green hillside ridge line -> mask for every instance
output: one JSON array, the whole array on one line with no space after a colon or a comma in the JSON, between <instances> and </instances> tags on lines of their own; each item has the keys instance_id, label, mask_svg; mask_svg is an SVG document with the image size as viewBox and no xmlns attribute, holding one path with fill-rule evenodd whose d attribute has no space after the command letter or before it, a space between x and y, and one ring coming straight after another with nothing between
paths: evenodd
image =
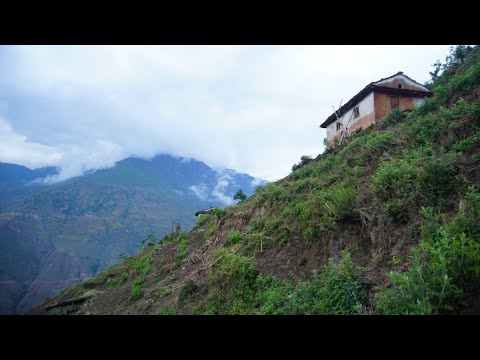
<instances>
[{"instance_id":1,"label":"green hillside ridge line","mask_svg":"<svg viewBox=\"0 0 480 360\"><path fill-rule=\"evenodd\" d=\"M195 314L459 314L480 312L480 86L480 48L456 47L447 61L440 76L435 72L429 87L435 94L412 112L394 112L381 121L313 159L296 164L291 174L285 178L257 189L253 195L238 205L215 210L212 214L200 215L194 228L188 234L178 229L161 239L150 239L140 253L105 271L95 278L69 288L30 312L34 314L156 314L160 315ZM96 294L74 309L44 309L49 305L80 296L93 289Z\"/></svg>"}]
</instances>

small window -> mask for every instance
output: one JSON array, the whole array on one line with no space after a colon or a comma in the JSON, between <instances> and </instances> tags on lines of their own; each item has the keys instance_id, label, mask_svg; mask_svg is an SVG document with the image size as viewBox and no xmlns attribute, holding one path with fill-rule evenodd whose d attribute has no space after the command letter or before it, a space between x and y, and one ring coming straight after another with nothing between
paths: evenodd
<instances>
[{"instance_id":1,"label":"small window","mask_svg":"<svg viewBox=\"0 0 480 360\"><path fill-rule=\"evenodd\" d=\"M403 86L400 82L398 85L398 89L402 89L403 87Z\"/></svg>"},{"instance_id":2,"label":"small window","mask_svg":"<svg viewBox=\"0 0 480 360\"><path fill-rule=\"evenodd\" d=\"M359 115L359 107L355 107L353 110L353 117L355 118L359 117L360 113Z\"/></svg>"},{"instance_id":3,"label":"small window","mask_svg":"<svg viewBox=\"0 0 480 360\"><path fill-rule=\"evenodd\" d=\"M338 132L341 128L341 124L342 123L338 122L336 124L336 129Z\"/></svg>"}]
</instances>

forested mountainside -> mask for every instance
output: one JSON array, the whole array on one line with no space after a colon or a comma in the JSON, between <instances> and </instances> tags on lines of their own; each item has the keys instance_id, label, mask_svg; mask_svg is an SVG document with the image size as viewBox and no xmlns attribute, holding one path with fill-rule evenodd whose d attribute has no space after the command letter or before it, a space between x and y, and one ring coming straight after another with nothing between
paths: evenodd
<instances>
[{"instance_id":1,"label":"forested mountainside","mask_svg":"<svg viewBox=\"0 0 480 360\"><path fill-rule=\"evenodd\" d=\"M105 271L95 278L71 287L33 310L32 314L72 313L77 314L414 314L479 313L480 306L480 48L457 47L444 65L440 76L441 65L433 72L430 87L435 94L412 112L395 112L369 128L310 161L304 161L286 178L259 188L244 202L201 216L191 232L174 231L160 240L146 243L142 251Z\"/></svg>"},{"instance_id":2,"label":"forested mountainside","mask_svg":"<svg viewBox=\"0 0 480 360\"><path fill-rule=\"evenodd\" d=\"M0 313L21 313L36 305L47 297L54 295L66 287L94 276L108 267L121 261L121 256L132 255L139 251L137 247L146 236L151 235L161 238L172 230L174 224L180 222L183 230L191 229L195 221L195 212L210 206L225 206L229 200L233 203L233 196L240 187L247 194L252 194L255 187L267 182L228 169L217 171L196 160L163 155L159 155L150 160L135 158L124 159L111 168L101 170L54 184L47 185L37 180L58 174L55 168L48 168L32 170L14 164L0 164L0 288L2 295L0 299Z\"/></svg>"}]
</instances>

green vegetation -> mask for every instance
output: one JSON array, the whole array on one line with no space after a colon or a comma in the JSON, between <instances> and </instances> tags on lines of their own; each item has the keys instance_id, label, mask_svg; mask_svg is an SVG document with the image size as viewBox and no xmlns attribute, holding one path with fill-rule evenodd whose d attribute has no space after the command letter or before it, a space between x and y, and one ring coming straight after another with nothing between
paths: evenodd
<instances>
[{"instance_id":1,"label":"green vegetation","mask_svg":"<svg viewBox=\"0 0 480 360\"><path fill-rule=\"evenodd\" d=\"M178 267L182 261L187 253L188 245L188 233L184 232L181 232L177 237L176 241L178 241L179 245L178 250L175 256L175 263L176 263Z\"/></svg>"},{"instance_id":2,"label":"green vegetation","mask_svg":"<svg viewBox=\"0 0 480 360\"><path fill-rule=\"evenodd\" d=\"M253 262L244 256L229 253L225 250L216 254L223 258L212 270L208 285L208 295L203 303L197 309L197 314L263 314L270 315L293 314L359 314L367 308L367 295L366 288L360 281L365 270L353 264L350 253L343 252L338 264L332 260L320 271L315 272L312 281L300 282L294 287L271 276L259 274Z\"/></svg>"},{"instance_id":3,"label":"green vegetation","mask_svg":"<svg viewBox=\"0 0 480 360\"><path fill-rule=\"evenodd\" d=\"M240 189L234 194L233 198L234 200L238 200L238 203L242 203L247 199L247 195L244 193L242 189Z\"/></svg>"},{"instance_id":4,"label":"green vegetation","mask_svg":"<svg viewBox=\"0 0 480 360\"><path fill-rule=\"evenodd\" d=\"M181 314L178 312L178 310L171 306L166 306L161 308L156 311L156 315L177 315Z\"/></svg>"},{"instance_id":5,"label":"green vegetation","mask_svg":"<svg viewBox=\"0 0 480 360\"><path fill-rule=\"evenodd\" d=\"M178 300L179 302L183 302L193 295L198 288L198 287L192 280L188 280L182 287L179 293Z\"/></svg>"},{"instance_id":6,"label":"green vegetation","mask_svg":"<svg viewBox=\"0 0 480 360\"><path fill-rule=\"evenodd\" d=\"M302 158L301 159L299 163L292 166L292 171L294 171L300 168L301 168L310 162L313 159L309 156L305 155L300 157Z\"/></svg>"},{"instance_id":7,"label":"green vegetation","mask_svg":"<svg viewBox=\"0 0 480 360\"><path fill-rule=\"evenodd\" d=\"M412 250L411 267L403 273L392 271L390 275L392 286L379 293L376 310L381 313L390 314L433 314L457 312L461 309L467 307L480 289L480 194L471 186L465 196L468 212L462 211L447 223L444 215L434 213L432 208L422 208L422 213L427 222L422 228L422 240L417 247Z\"/></svg>"},{"instance_id":8,"label":"green vegetation","mask_svg":"<svg viewBox=\"0 0 480 360\"><path fill-rule=\"evenodd\" d=\"M167 284L156 285L155 296L167 297L162 304L178 299L174 304L155 309L160 314L402 314L456 314L469 311L478 312L480 288L480 175L478 166L480 159L480 48L455 50L443 72L429 85L436 94L411 112L396 112L315 158L302 160L285 179L262 187L238 206L219 209L197 220L197 231L189 235L176 231L163 240L170 245L170 271ZM146 249L127 264L138 264L137 278L132 285L132 299L140 297L144 279L139 262L149 253ZM195 270L176 267L190 254Z\"/></svg>"},{"instance_id":9,"label":"green vegetation","mask_svg":"<svg viewBox=\"0 0 480 360\"><path fill-rule=\"evenodd\" d=\"M210 220L211 216L210 214L200 214L197 219L196 223L194 227L194 229L198 229Z\"/></svg>"},{"instance_id":10,"label":"green vegetation","mask_svg":"<svg viewBox=\"0 0 480 360\"><path fill-rule=\"evenodd\" d=\"M227 216L227 210L218 208L214 208L212 213L209 217L205 223L209 222L208 223L204 236L204 241L207 241L219 226L222 219Z\"/></svg>"},{"instance_id":11,"label":"green vegetation","mask_svg":"<svg viewBox=\"0 0 480 360\"><path fill-rule=\"evenodd\" d=\"M144 284L146 276L148 275L151 269L152 253L151 252L137 258L136 259L132 258L133 262L130 266L131 271L137 276L131 285L131 291L130 296L131 300L135 300L139 299L142 295L142 288Z\"/></svg>"}]
</instances>

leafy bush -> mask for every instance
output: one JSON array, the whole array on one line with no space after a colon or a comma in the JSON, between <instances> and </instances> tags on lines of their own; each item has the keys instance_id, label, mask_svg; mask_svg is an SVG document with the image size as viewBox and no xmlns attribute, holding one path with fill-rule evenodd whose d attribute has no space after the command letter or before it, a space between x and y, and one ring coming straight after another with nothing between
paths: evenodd
<instances>
[{"instance_id":1,"label":"leafy bush","mask_svg":"<svg viewBox=\"0 0 480 360\"><path fill-rule=\"evenodd\" d=\"M178 310L171 306L166 306L157 310L156 315L177 315L181 314L178 312Z\"/></svg>"},{"instance_id":2,"label":"leafy bush","mask_svg":"<svg viewBox=\"0 0 480 360\"><path fill-rule=\"evenodd\" d=\"M217 255L223 254L222 260L216 264L208 281L208 296L205 302L197 308L196 313L201 314L269 314L273 315L284 314L355 314L361 312L367 305L366 287L360 282L365 270L352 264L350 253L342 252L338 264L332 260L321 270L315 273L313 279L307 282L300 282L294 287L269 275L260 275L253 264L247 258L240 255L230 254L225 250L221 250Z\"/></svg>"},{"instance_id":3,"label":"leafy bush","mask_svg":"<svg viewBox=\"0 0 480 360\"><path fill-rule=\"evenodd\" d=\"M300 168L301 168L307 164L312 161L312 157L311 156L303 155L305 156L301 156L300 162L292 166L292 171L294 171Z\"/></svg>"},{"instance_id":4,"label":"leafy bush","mask_svg":"<svg viewBox=\"0 0 480 360\"><path fill-rule=\"evenodd\" d=\"M180 290L179 294L178 299L179 302L183 302L193 295L198 288L198 287L192 280L188 280L182 287Z\"/></svg>"},{"instance_id":5,"label":"leafy bush","mask_svg":"<svg viewBox=\"0 0 480 360\"><path fill-rule=\"evenodd\" d=\"M461 211L454 219L447 223L442 215L435 215L432 208L423 208L422 213L427 221L422 230L422 240L417 247L412 250L411 266L405 273L391 272L390 279L392 286L379 293L376 302L376 311L385 314L426 314L453 313L466 306L472 301L472 297L480 290L480 249L479 226L480 220L480 195L471 187L466 196L468 212Z\"/></svg>"},{"instance_id":6,"label":"leafy bush","mask_svg":"<svg viewBox=\"0 0 480 360\"><path fill-rule=\"evenodd\" d=\"M285 314L285 308L292 295L293 290L292 286L277 279L271 275L258 275L255 286L257 290L255 297L255 313L265 315L281 315Z\"/></svg>"},{"instance_id":7,"label":"leafy bush","mask_svg":"<svg viewBox=\"0 0 480 360\"><path fill-rule=\"evenodd\" d=\"M237 243L242 241L242 234L238 231L233 231L229 233L226 244L228 246L233 245Z\"/></svg>"},{"instance_id":8,"label":"leafy bush","mask_svg":"<svg viewBox=\"0 0 480 360\"><path fill-rule=\"evenodd\" d=\"M393 111L385 117L382 121L387 126L396 124L400 122L404 119L405 119L405 113L397 109Z\"/></svg>"},{"instance_id":9,"label":"leafy bush","mask_svg":"<svg viewBox=\"0 0 480 360\"><path fill-rule=\"evenodd\" d=\"M184 232L180 233L177 239L179 246L176 254L175 255L175 262L177 266L182 262L187 253L189 243L188 238L188 233Z\"/></svg>"},{"instance_id":10,"label":"leafy bush","mask_svg":"<svg viewBox=\"0 0 480 360\"><path fill-rule=\"evenodd\" d=\"M391 161L385 161L379 167L372 180L375 193L383 204L384 209L397 221L406 221L408 217L404 209L418 209L421 205L443 207L445 206L446 195L462 185L456 177L457 172L455 167L456 155L448 153L435 155L431 147L426 146L418 149L404 151L400 156Z\"/></svg>"},{"instance_id":11,"label":"leafy bush","mask_svg":"<svg viewBox=\"0 0 480 360\"><path fill-rule=\"evenodd\" d=\"M367 306L367 294L366 289L361 280L365 270L354 265L351 258L351 254L347 252L342 252L340 260L337 264L332 260L319 272L315 272L313 279L309 282L300 282L295 289L291 300L285 312L295 314L358 314L361 310Z\"/></svg>"},{"instance_id":12,"label":"leafy bush","mask_svg":"<svg viewBox=\"0 0 480 360\"><path fill-rule=\"evenodd\" d=\"M129 276L127 272L122 272L121 277L120 275L119 283L122 284L126 282L128 278L128 276Z\"/></svg>"},{"instance_id":13,"label":"leafy bush","mask_svg":"<svg viewBox=\"0 0 480 360\"><path fill-rule=\"evenodd\" d=\"M254 297L255 290L254 289L255 281L258 273L254 265L249 259L243 256L229 253L227 249L221 249L215 252L215 257L220 259L213 265L211 274L208 280L208 288L209 290L206 305L210 313L223 314L239 314L248 312Z\"/></svg>"},{"instance_id":14,"label":"leafy bush","mask_svg":"<svg viewBox=\"0 0 480 360\"><path fill-rule=\"evenodd\" d=\"M116 279L110 278L109 278L106 283L106 286L109 288L114 288L117 284L118 283Z\"/></svg>"},{"instance_id":15,"label":"leafy bush","mask_svg":"<svg viewBox=\"0 0 480 360\"><path fill-rule=\"evenodd\" d=\"M475 145L480 142L480 131L475 134L471 136L461 140L456 143L452 147L454 151L465 152L470 150Z\"/></svg>"},{"instance_id":16,"label":"leafy bush","mask_svg":"<svg viewBox=\"0 0 480 360\"><path fill-rule=\"evenodd\" d=\"M197 219L194 229L198 229L199 228L209 221L211 219L211 215L209 214L200 214Z\"/></svg>"},{"instance_id":17,"label":"leafy bush","mask_svg":"<svg viewBox=\"0 0 480 360\"><path fill-rule=\"evenodd\" d=\"M142 295L142 289L141 291L144 281L144 277L140 276L134 280L134 281L131 286L131 291L130 298L131 300L135 300L139 299Z\"/></svg>"},{"instance_id":18,"label":"leafy bush","mask_svg":"<svg viewBox=\"0 0 480 360\"><path fill-rule=\"evenodd\" d=\"M227 211L225 209L219 208L214 208L213 212L218 219L220 219L226 216L227 215Z\"/></svg>"},{"instance_id":19,"label":"leafy bush","mask_svg":"<svg viewBox=\"0 0 480 360\"><path fill-rule=\"evenodd\" d=\"M147 254L136 259L135 260L132 266L135 273L138 274L137 278L134 280L131 286L131 292L130 299L135 300L139 299L142 295L142 289L144 282L145 278L149 273L151 269L152 252ZM123 273L121 277L124 277Z\"/></svg>"}]
</instances>

